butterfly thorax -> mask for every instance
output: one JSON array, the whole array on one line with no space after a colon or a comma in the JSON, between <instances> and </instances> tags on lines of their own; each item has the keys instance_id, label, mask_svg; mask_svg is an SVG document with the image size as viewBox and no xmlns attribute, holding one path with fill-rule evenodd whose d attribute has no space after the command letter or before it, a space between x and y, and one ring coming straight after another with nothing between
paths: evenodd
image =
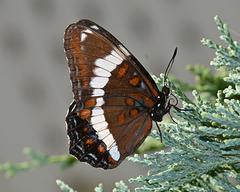
<instances>
[{"instance_id":1,"label":"butterfly thorax","mask_svg":"<svg viewBox=\"0 0 240 192\"><path fill-rule=\"evenodd\" d=\"M163 116L167 113L168 113L170 109L168 105L169 95L170 91L169 93L169 88L165 86L164 86L161 92L160 92L156 102L154 106L151 111L151 117L153 121L157 121L158 122L162 121Z\"/></svg>"}]
</instances>

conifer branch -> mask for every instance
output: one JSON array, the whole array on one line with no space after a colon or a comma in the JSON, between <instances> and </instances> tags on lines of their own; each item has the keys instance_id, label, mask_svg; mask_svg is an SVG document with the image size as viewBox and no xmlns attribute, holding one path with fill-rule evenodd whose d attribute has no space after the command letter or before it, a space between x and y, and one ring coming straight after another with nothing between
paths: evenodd
<instances>
[{"instance_id":1,"label":"conifer branch","mask_svg":"<svg viewBox=\"0 0 240 192\"><path fill-rule=\"evenodd\" d=\"M17 164L12 164L14 163L7 162L3 164L0 164L0 172L6 173L5 174L6 177L11 177L15 176L20 173L24 171L27 171L45 166L51 164L59 163L61 164L60 168L65 169L72 165L77 161L75 158L68 155L52 156L48 155L43 153L37 152L29 148L25 148L23 151L29 160L24 162L21 162Z\"/></svg>"},{"instance_id":2,"label":"conifer branch","mask_svg":"<svg viewBox=\"0 0 240 192\"><path fill-rule=\"evenodd\" d=\"M163 139L165 146L171 147L171 152L160 151L147 155L141 156L137 154L128 158L132 162L141 164L146 167L149 167L148 175L144 176L140 176L134 179L129 179L130 183L138 184L141 186L134 190L141 192L146 191L201 191L205 192L214 191L228 191L235 192L240 191L240 106L239 98L240 92L240 50L238 43L233 41L229 32L227 25L222 23L216 15L215 20L219 29L224 34L220 37L229 47L225 47L216 44L209 40L203 39L201 43L215 50L217 57L210 63L219 70L217 75L211 74L209 70L200 66L190 67L190 70L200 78L197 87L199 91L211 92L209 99L204 98L195 90L192 92L195 99L195 103L190 100L181 91L181 85L179 89L170 82L171 87L173 91L183 102L185 108L193 110L191 111L174 111L178 118L174 119L178 124L161 122L160 125L163 130ZM160 141L159 135L155 130L149 135ZM163 79L154 77L160 87ZM191 88L187 84L179 83L187 88Z\"/></svg>"}]
</instances>

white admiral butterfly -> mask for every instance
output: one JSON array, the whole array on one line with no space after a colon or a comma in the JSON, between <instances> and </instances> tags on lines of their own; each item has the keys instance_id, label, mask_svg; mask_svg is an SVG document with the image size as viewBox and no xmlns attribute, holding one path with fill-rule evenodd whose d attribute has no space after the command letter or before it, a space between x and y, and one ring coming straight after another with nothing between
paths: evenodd
<instances>
[{"instance_id":1,"label":"white admiral butterfly","mask_svg":"<svg viewBox=\"0 0 240 192\"><path fill-rule=\"evenodd\" d=\"M170 98L171 92L170 88L166 86L166 79L162 91L159 91L154 81L150 75L140 63L116 38L103 28L91 21L87 20L82 20L67 27L64 38L64 46L68 62L74 100L70 106L66 119L67 125L67 133L69 137L69 152L80 161L87 162L94 167L101 167L105 169L115 168L128 156L135 152L149 134L152 126L152 120L156 122L162 121L162 117L175 105L170 104ZM166 77L167 76L174 60L177 50L176 48L174 54L165 73Z\"/></svg>"}]
</instances>

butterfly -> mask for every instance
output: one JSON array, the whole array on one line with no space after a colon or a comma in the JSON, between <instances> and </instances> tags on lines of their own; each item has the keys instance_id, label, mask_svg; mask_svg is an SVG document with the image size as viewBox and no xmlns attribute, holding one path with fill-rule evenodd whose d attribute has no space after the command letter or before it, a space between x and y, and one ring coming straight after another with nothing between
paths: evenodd
<instances>
[{"instance_id":1,"label":"butterfly","mask_svg":"<svg viewBox=\"0 0 240 192\"><path fill-rule=\"evenodd\" d=\"M74 99L69 108L66 118L67 130L67 134L69 138L69 152L79 160L88 163L94 167L100 167L104 169L111 169L116 167L128 156L134 153L143 142L150 132L152 127L152 121L160 122L165 114L169 113L171 107L176 107L170 101L171 89L167 86L166 79L169 72L172 66L177 51L177 47L170 61L165 73L164 85L161 91L158 88L151 76L135 57L130 52L130 51L105 29L90 20L81 20L68 26L65 32L64 39L64 47L68 63Z\"/></svg>"}]
</instances>

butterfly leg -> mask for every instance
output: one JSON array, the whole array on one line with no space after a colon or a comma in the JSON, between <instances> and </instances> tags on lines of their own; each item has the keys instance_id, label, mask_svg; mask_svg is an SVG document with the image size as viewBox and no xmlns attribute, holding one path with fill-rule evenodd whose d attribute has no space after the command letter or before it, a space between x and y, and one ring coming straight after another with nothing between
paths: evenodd
<instances>
[{"instance_id":1,"label":"butterfly leg","mask_svg":"<svg viewBox=\"0 0 240 192\"><path fill-rule=\"evenodd\" d=\"M162 134L159 126L156 120L155 122L159 132L161 142L162 144Z\"/></svg>"}]
</instances>

